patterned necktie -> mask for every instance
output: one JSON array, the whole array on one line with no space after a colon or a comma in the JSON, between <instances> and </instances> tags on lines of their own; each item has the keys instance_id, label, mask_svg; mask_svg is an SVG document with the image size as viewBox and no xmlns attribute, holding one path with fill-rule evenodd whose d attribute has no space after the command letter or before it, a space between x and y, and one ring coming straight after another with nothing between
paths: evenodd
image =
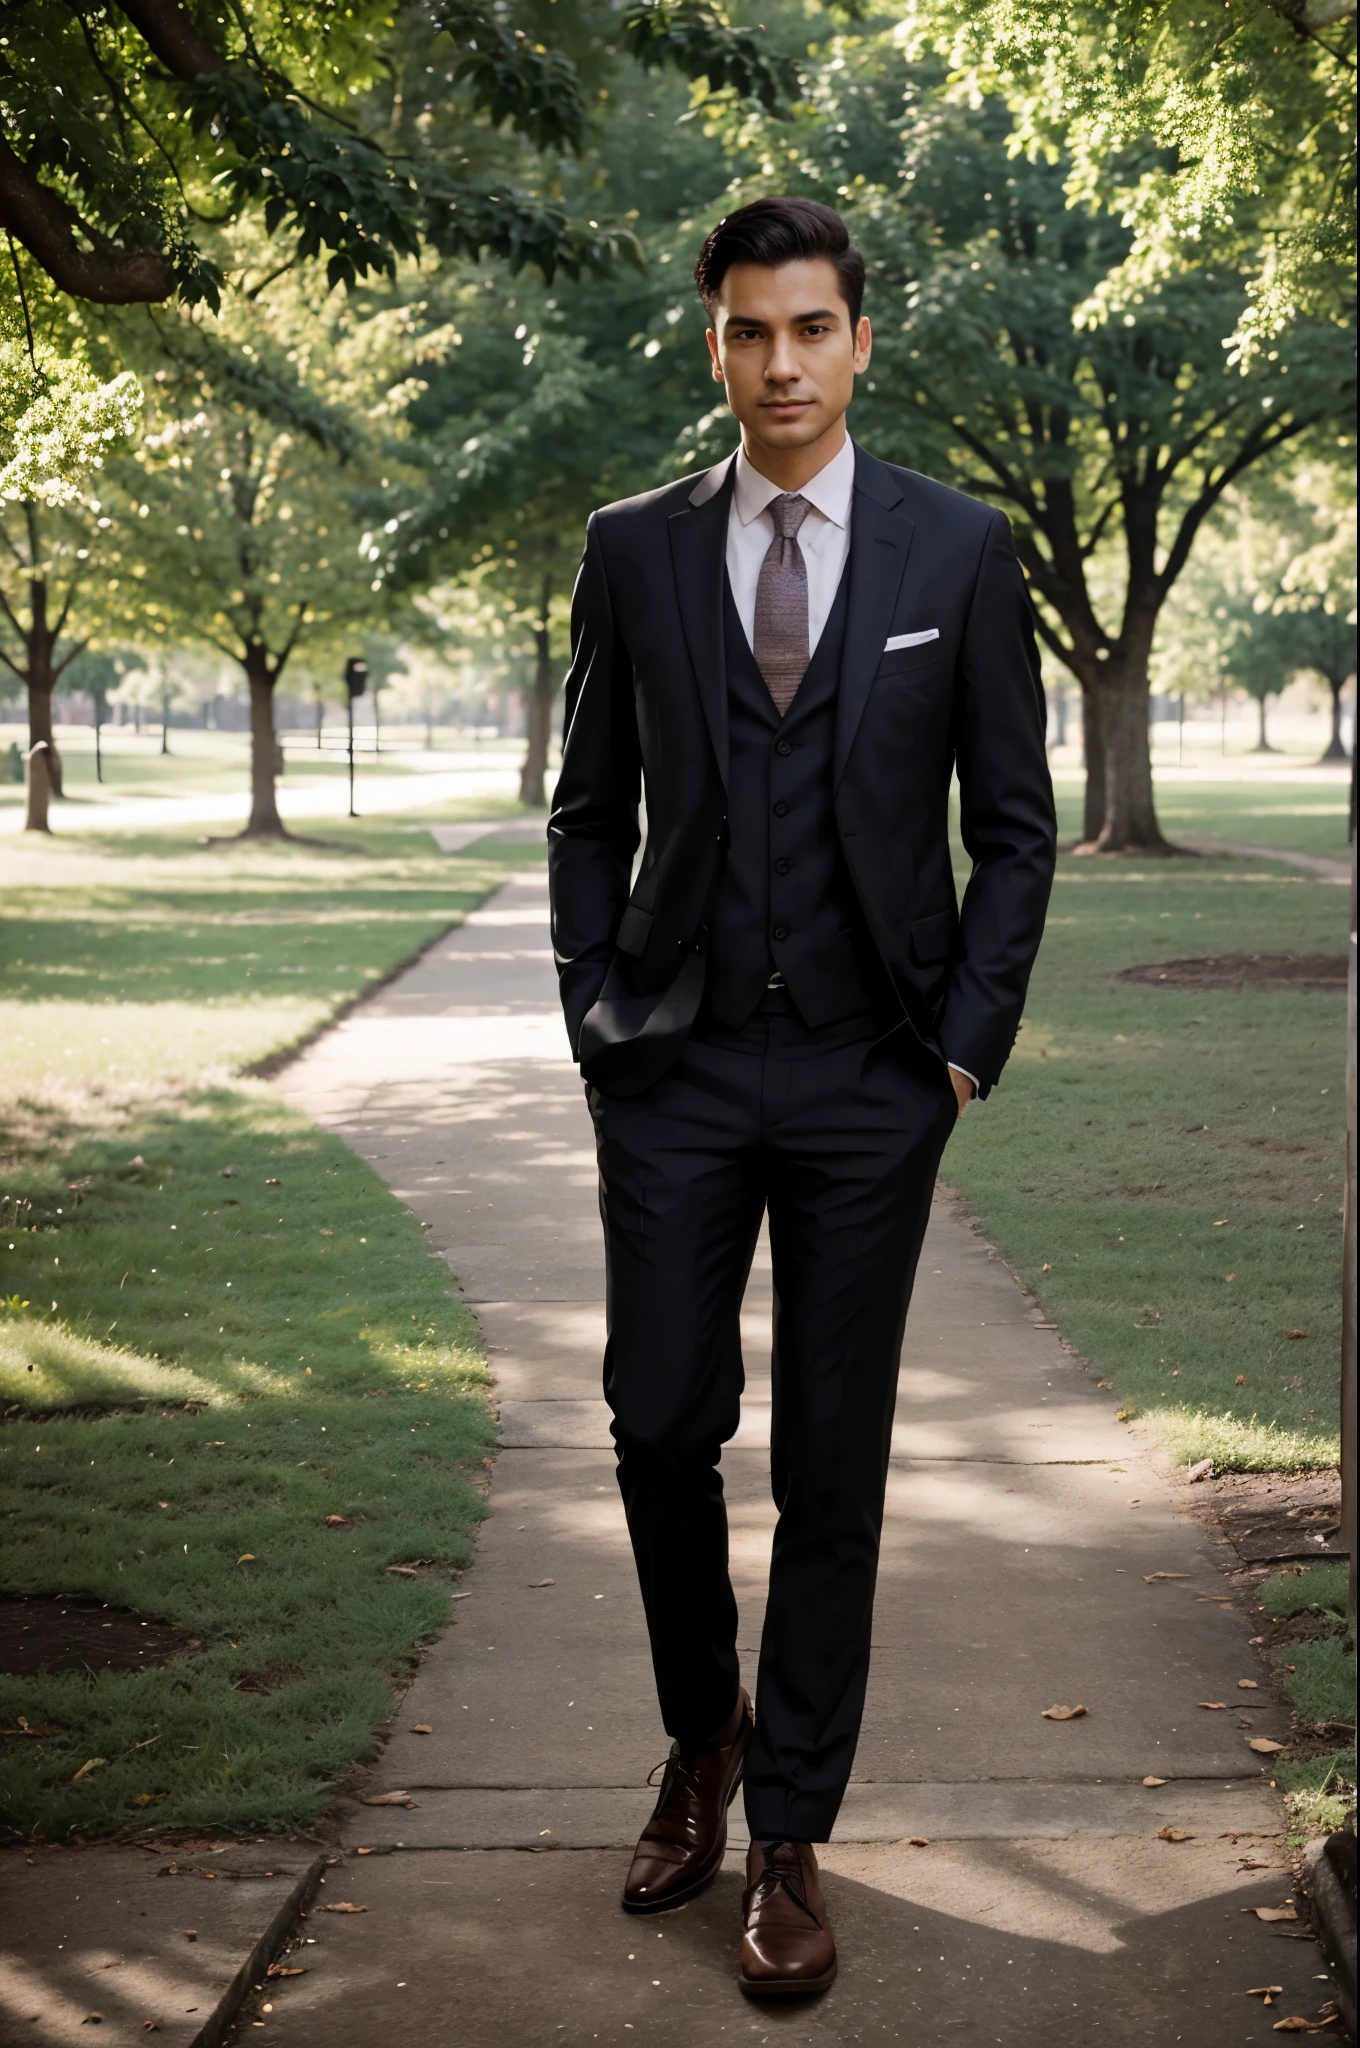
<instances>
[{"instance_id":1,"label":"patterned necktie","mask_svg":"<svg viewBox=\"0 0 1360 2048\"><path fill-rule=\"evenodd\" d=\"M762 564L757 585L754 624L754 657L781 717L788 711L809 664L808 590L807 567L797 536L811 503L799 495L786 494L774 498L769 507L776 533Z\"/></svg>"}]
</instances>

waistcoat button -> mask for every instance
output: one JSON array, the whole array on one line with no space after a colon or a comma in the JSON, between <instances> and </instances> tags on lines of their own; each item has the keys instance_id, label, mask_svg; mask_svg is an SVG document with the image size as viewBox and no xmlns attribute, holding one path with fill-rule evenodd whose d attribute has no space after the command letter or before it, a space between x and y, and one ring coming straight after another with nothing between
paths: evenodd
<instances>
[{"instance_id":1,"label":"waistcoat button","mask_svg":"<svg viewBox=\"0 0 1360 2048\"><path fill-rule=\"evenodd\" d=\"M787 802L782 800L775 803L773 807L774 815L782 818L788 814L789 806Z\"/></svg>"},{"instance_id":2,"label":"waistcoat button","mask_svg":"<svg viewBox=\"0 0 1360 2048\"><path fill-rule=\"evenodd\" d=\"M782 924L773 928L772 938L777 941L784 941L788 936L788 928Z\"/></svg>"},{"instance_id":3,"label":"waistcoat button","mask_svg":"<svg viewBox=\"0 0 1360 2048\"><path fill-rule=\"evenodd\" d=\"M792 746L790 742L785 739L781 739L776 742L775 749L776 753L782 756L788 756L792 750Z\"/></svg>"},{"instance_id":4,"label":"waistcoat button","mask_svg":"<svg viewBox=\"0 0 1360 2048\"><path fill-rule=\"evenodd\" d=\"M787 857L782 857L774 863L776 874L785 875L791 870L792 863Z\"/></svg>"}]
</instances>

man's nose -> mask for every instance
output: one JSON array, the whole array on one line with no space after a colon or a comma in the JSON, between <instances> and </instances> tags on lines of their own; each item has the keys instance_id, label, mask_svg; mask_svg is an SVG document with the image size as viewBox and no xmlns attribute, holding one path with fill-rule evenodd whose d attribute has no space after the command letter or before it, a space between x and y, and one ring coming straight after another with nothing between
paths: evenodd
<instances>
[{"instance_id":1,"label":"man's nose","mask_svg":"<svg viewBox=\"0 0 1360 2048\"><path fill-rule=\"evenodd\" d=\"M801 367L789 337L777 336L773 339L771 352L766 365L765 374L766 381L783 384L795 381L801 376Z\"/></svg>"}]
</instances>

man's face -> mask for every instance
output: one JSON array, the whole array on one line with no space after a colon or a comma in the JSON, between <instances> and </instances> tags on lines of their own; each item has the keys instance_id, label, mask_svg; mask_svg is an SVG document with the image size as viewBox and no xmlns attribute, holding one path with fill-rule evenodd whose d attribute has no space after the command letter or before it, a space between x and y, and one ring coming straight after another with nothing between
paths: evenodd
<instances>
[{"instance_id":1,"label":"man's face","mask_svg":"<svg viewBox=\"0 0 1360 2048\"><path fill-rule=\"evenodd\" d=\"M852 323L834 265L826 259L796 261L774 268L751 264L734 265L725 275L707 336L715 380L724 383L729 405L751 443L774 449L806 448L838 425L851 401L855 378L870 362L871 332L867 318Z\"/></svg>"}]
</instances>

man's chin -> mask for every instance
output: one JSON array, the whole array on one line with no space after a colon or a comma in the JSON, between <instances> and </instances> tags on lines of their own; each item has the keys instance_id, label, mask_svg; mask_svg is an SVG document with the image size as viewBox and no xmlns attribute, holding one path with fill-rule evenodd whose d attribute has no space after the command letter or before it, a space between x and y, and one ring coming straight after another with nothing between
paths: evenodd
<instances>
[{"instance_id":1,"label":"man's chin","mask_svg":"<svg viewBox=\"0 0 1360 2048\"><path fill-rule=\"evenodd\" d=\"M777 449L801 448L811 445L821 439L835 423L819 409L784 420L773 419L765 412L758 413L749 430L758 444Z\"/></svg>"}]
</instances>

